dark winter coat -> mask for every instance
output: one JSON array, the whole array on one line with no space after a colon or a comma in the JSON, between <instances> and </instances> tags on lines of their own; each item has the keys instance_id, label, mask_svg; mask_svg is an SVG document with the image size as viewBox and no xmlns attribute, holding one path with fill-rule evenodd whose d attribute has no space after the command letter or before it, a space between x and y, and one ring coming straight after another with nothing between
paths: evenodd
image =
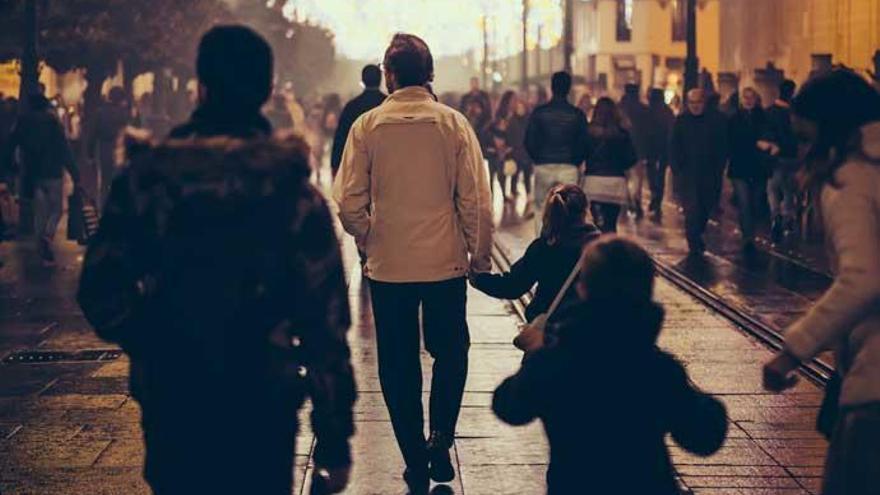
<instances>
[{"instance_id":1,"label":"dark winter coat","mask_svg":"<svg viewBox=\"0 0 880 495\"><path fill-rule=\"evenodd\" d=\"M506 139L507 145L511 147L512 151L512 158L520 165L528 164L531 160L525 145L526 128L528 121L528 116L521 116L514 114L508 119L508 125L506 133Z\"/></svg>"},{"instance_id":2,"label":"dark winter coat","mask_svg":"<svg viewBox=\"0 0 880 495\"><path fill-rule=\"evenodd\" d=\"M534 297L526 309L526 318L530 321L539 315L547 311L582 253L584 246L601 235L601 231L592 224L587 224L570 232L559 242L550 246L543 237L534 240L521 258L512 265L509 272L502 274L477 274L474 279L474 284L477 289L493 297L513 300L523 295L537 284ZM572 287L567 293L561 306L566 306L576 299L577 295Z\"/></svg>"},{"instance_id":3,"label":"dark winter coat","mask_svg":"<svg viewBox=\"0 0 880 495\"><path fill-rule=\"evenodd\" d=\"M698 390L690 383L684 367L670 355L655 348L655 342L662 324L663 310L654 304L638 307L620 302L584 303L567 314L567 319L556 325L557 341L527 356L518 372L504 381L495 391L492 408L501 420L513 425L524 425L539 417L543 423L550 445L550 463L547 478L548 494L601 493L672 495L678 493L665 437L670 432L673 440L686 450L702 456L710 455L720 448L726 436L727 422L724 405Z\"/></svg>"},{"instance_id":4,"label":"dark winter coat","mask_svg":"<svg viewBox=\"0 0 880 495\"><path fill-rule=\"evenodd\" d=\"M766 115L762 109L756 108L751 111L741 109L729 119L729 127L730 160L728 170L728 175L731 179L754 180L762 180L767 178L769 174L769 155L757 148L758 140L773 141Z\"/></svg>"},{"instance_id":5,"label":"dark winter coat","mask_svg":"<svg viewBox=\"0 0 880 495\"><path fill-rule=\"evenodd\" d=\"M479 103L483 110L483 115L485 115L487 119L492 120L492 110L491 101L488 92L481 90L470 91L462 96L458 110L464 114L468 114L468 107L471 102L475 101Z\"/></svg>"},{"instance_id":6,"label":"dark winter coat","mask_svg":"<svg viewBox=\"0 0 880 495\"><path fill-rule=\"evenodd\" d=\"M686 113L679 116L674 123L671 138L671 164L677 183L686 189L704 189L719 186L728 157L728 129L726 119L720 112L708 110L703 115L697 116Z\"/></svg>"},{"instance_id":7,"label":"dark winter coat","mask_svg":"<svg viewBox=\"0 0 880 495\"><path fill-rule=\"evenodd\" d=\"M771 167L776 168L780 167L792 171L798 167L798 142L793 130L791 110L788 103L778 101L766 111L767 123L774 138L774 142L780 147L780 154L771 160Z\"/></svg>"},{"instance_id":8,"label":"dark winter coat","mask_svg":"<svg viewBox=\"0 0 880 495\"><path fill-rule=\"evenodd\" d=\"M587 159L586 175L610 177L625 177L626 171L636 165L638 157L629 133L621 128L603 128L591 123L589 129L590 153Z\"/></svg>"},{"instance_id":9,"label":"dark winter coat","mask_svg":"<svg viewBox=\"0 0 880 495\"><path fill-rule=\"evenodd\" d=\"M532 112L527 128L525 142L526 148L535 165L548 164L566 164L579 165L583 163L589 152L589 143L587 137L587 120L583 111L572 105L563 98L554 97L549 103L539 106Z\"/></svg>"},{"instance_id":10,"label":"dark winter coat","mask_svg":"<svg viewBox=\"0 0 880 495\"><path fill-rule=\"evenodd\" d=\"M675 116L671 109L665 104L653 105L649 107L651 119L651 124L649 132L649 147L646 158L651 161L657 161L664 164L668 164L669 160L669 154L670 138L673 126L675 122Z\"/></svg>"},{"instance_id":11,"label":"dark winter coat","mask_svg":"<svg viewBox=\"0 0 880 495\"><path fill-rule=\"evenodd\" d=\"M339 169L348 135L355 121L363 114L380 105L388 97L378 89L371 89L367 88L364 92L347 103L344 107L340 115L334 138L331 159L331 166L334 173Z\"/></svg>"},{"instance_id":12,"label":"dark winter coat","mask_svg":"<svg viewBox=\"0 0 880 495\"><path fill-rule=\"evenodd\" d=\"M147 451L146 477L153 487L173 487L175 493L227 492L280 493L289 490L297 412L307 395L315 406L311 425L317 436L316 463L336 467L350 463L348 440L353 431L352 406L356 393L345 334L351 322L343 266L330 212L320 193L309 184L307 145L296 137L284 142L260 138L244 141L225 137L169 142L158 146L140 145L129 165L114 181L99 229L86 254L78 297L84 314L102 338L119 343L131 358L131 390L142 407ZM231 120L206 121L199 111L192 121L174 132L181 136L207 136L222 129L231 134L262 136L264 127L259 116L243 116L236 127ZM258 128L248 128L243 122L255 122Z\"/></svg>"},{"instance_id":13,"label":"dark winter coat","mask_svg":"<svg viewBox=\"0 0 880 495\"><path fill-rule=\"evenodd\" d=\"M641 102L637 95L625 95L621 100L618 106L626 121L626 127L630 134L637 157L640 160L647 159L651 148L651 138L652 116L648 106Z\"/></svg>"},{"instance_id":14,"label":"dark winter coat","mask_svg":"<svg viewBox=\"0 0 880 495\"><path fill-rule=\"evenodd\" d=\"M62 125L57 116L50 109L43 111L34 111L20 116L14 127L4 150L4 161L6 168L11 168L13 154L16 148L20 150L24 173L27 178L32 181L61 179L66 169L75 181L79 181L79 171Z\"/></svg>"}]
</instances>

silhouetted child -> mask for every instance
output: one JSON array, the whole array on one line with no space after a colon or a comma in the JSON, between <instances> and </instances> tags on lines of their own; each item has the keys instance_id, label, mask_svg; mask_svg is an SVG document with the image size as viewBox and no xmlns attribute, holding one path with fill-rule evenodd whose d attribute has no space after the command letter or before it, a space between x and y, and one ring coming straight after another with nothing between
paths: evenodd
<instances>
[{"instance_id":1,"label":"silhouetted child","mask_svg":"<svg viewBox=\"0 0 880 495\"><path fill-rule=\"evenodd\" d=\"M726 410L719 401L693 387L683 367L673 356L657 348L656 343L662 325L663 309L652 301L655 268L648 254L634 242L612 235L593 242L585 249L582 272L576 286L581 302L566 312L556 326L557 340L527 356L518 372L504 381L494 393L493 409L500 419L512 425L524 425L540 417L549 438L551 457L547 478L548 494L679 494L665 440L667 432L683 449L706 457L720 448L727 434Z\"/></svg>"}]
</instances>

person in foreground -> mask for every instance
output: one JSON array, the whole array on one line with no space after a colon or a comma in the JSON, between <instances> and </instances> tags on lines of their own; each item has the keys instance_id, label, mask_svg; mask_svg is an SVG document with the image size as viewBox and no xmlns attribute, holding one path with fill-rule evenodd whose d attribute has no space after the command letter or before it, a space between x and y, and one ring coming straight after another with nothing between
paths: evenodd
<instances>
[{"instance_id":1,"label":"person in foreground","mask_svg":"<svg viewBox=\"0 0 880 495\"><path fill-rule=\"evenodd\" d=\"M726 410L719 401L697 389L689 380L684 367L672 356L655 345L663 323L663 309L652 301L655 270L649 255L634 242L611 234L594 242L585 249L582 270L576 286L581 302L556 323L558 338L547 346L529 351L518 373L506 379L495 391L492 406L499 419L513 425L524 425L539 417L543 423L550 443L550 465L547 475L547 494L610 493L670 495L679 493L665 439L667 432L685 450L705 457L719 450L727 434ZM598 454L587 458L587 449Z\"/></svg>"},{"instance_id":2,"label":"person in foreground","mask_svg":"<svg viewBox=\"0 0 880 495\"><path fill-rule=\"evenodd\" d=\"M531 321L539 315L546 312L580 257L585 245L601 236L601 231L587 220L588 202L586 195L579 186L571 184L560 184L551 189L545 203L542 235L531 243L523 256L511 266L510 271L502 274L481 273L470 276L471 284L479 290L493 297L513 300L521 296L537 284L535 296L525 310L526 320ZM573 287L565 296L561 305L563 309L578 298Z\"/></svg>"},{"instance_id":3,"label":"person in foreground","mask_svg":"<svg viewBox=\"0 0 880 495\"><path fill-rule=\"evenodd\" d=\"M830 260L835 270L835 278L831 287L806 315L791 325L785 333L785 348L764 369L764 383L769 390L778 392L795 385L793 374L801 362L808 362L824 350L835 349L839 387L829 387L819 427L825 433L831 432L822 491L823 495L875 495L880 493L880 258L877 253L880 242L880 94L859 75L848 70L838 69L808 82L793 101L794 127L798 135L813 144L805 164L806 187L818 194Z\"/></svg>"},{"instance_id":4,"label":"person in foreground","mask_svg":"<svg viewBox=\"0 0 880 495\"><path fill-rule=\"evenodd\" d=\"M115 178L98 231L86 254L77 297L85 315L100 337L120 344L130 358L130 390L141 409L146 452L145 477L155 494L247 493L276 495L291 494L298 411L307 396L313 403L312 427L318 440L314 452L316 481L328 494L342 491L347 484L351 460L348 439L353 433L352 411L356 393L346 336L350 318L344 270L330 211L318 191L309 185L308 147L300 138L269 139L269 124L259 111L271 93L272 57L270 46L252 30L241 26L219 26L205 34L199 47L197 73L200 84L200 104L188 123L172 133L182 139L132 146L130 165Z\"/></svg>"},{"instance_id":5,"label":"person in foreground","mask_svg":"<svg viewBox=\"0 0 880 495\"><path fill-rule=\"evenodd\" d=\"M357 119L349 135L333 188L341 222L365 256L364 275L368 279L375 323L380 385L406 469L402 477L413 493L427 493L431 480L445 484L456 476L450 457L467 376L470 339L467 321L467 274L491 271L492 220L489 181L477 137L464 115L436 101L429 87L434 77L434 62L428 45L417 36L400 33L394 36L384 56L385 78L390 95L383 104ZM430 438L425 438L420 352L422 338L433 360L430 396Z\"/></svg>"}]
</instances>

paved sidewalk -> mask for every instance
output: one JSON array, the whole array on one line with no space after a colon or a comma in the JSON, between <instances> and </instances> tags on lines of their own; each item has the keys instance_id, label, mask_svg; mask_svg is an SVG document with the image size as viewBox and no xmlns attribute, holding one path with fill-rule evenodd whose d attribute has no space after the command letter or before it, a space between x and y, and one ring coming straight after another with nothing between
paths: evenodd
<instances>
[{"instance_id":1,"label":"paved sidewalk","mask_svg":"<svg viewBox=\"0 0 880 495\"><path fill-rule=\"evenodd\" d=\"M0 363L0 491L5 494L136 494L149 492L140 477L142 457L138 407L127 393L127 363L124 357L116 360L25 364ZM771 353L735 330L730 324L669 285L660 282L657 297L667 307L668 317L662 344L685 362L696 383L726 401L733 423L730 438L721 453L706 459L690 456L673 446L671 451L684 483L698 494L725 494L816 493L826 444L812 429L820 393L815 387L802 383L794 392L780 396L766 395L760 388L760 365ZM497 422L489 408L492 389L518 366L521 355L509 344L518 323L504 304L470 290L469 319L472 337L471 364L463 410L455 444L455 460L459 475L451 487L453 494L543 494L547 449L540 424L515 429ZM0 245L0 253L9 263L0 273L0 360L17 351L29 349L71 351L110 348L93 336L73 300L81 250L65 243L58 269L40 269L34 250L26 243ZM371 313L357 270L351 269L350 290L355 322L349 334L360 391L356 414L358 432L353 441L355 464L350 494L394 494L406 492L400 476L402 465L378 385ZM298 442L297 493L307 493L306 483L313 440L306 426ZM514 253L525 246L527 237L505 230L501 237ZM346 259L355 267L350 241L345 242ZM429 357L423 356L427 375Z\"/></svg>"}]
</instances>

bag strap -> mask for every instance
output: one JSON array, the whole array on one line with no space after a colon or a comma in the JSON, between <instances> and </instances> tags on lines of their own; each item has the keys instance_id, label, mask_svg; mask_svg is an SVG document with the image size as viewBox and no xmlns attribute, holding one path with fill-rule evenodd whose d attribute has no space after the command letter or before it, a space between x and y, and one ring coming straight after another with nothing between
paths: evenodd
<instances>
[{"instance_id":1,"label":"bag strap","mask_svg":"<svg viewBox=\"0 0 880 495\"><path fill-rule=\"evenodd\" d=\"M546 314L549 319L561 303L565 295L577 276L580 272L582 267L582 256L579 256L579 258L568 277L553 301Z\"/></svg>"}]
</instances>

